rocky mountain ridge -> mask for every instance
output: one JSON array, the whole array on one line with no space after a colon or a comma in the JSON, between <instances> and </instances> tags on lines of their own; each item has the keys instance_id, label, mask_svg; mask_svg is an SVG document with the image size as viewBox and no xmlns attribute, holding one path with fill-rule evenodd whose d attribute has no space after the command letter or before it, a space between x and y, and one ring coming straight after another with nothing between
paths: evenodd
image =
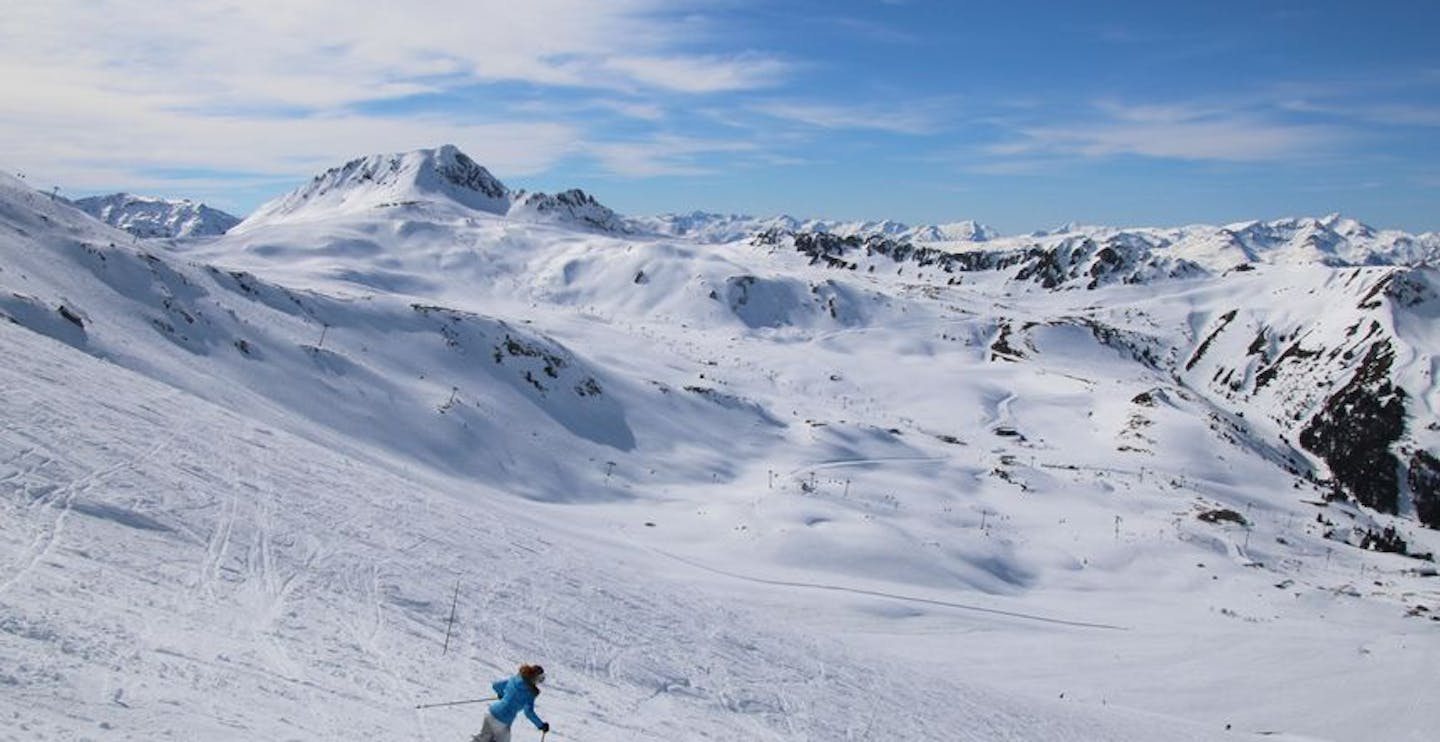
<instances>
[{"instance_id":1,"label":"rocky mountain ridge","mask_svg":"<svg viewBox=\"0 0 1440 742\"><path fill-rule=\"evenodd\" d=\"M142 238L182 238L221 235L240 222L239 218L201 203L185 199L175 200L121 193L83 198L71 201L76 207L106 223Z\"/></svg>"}]
</instances>

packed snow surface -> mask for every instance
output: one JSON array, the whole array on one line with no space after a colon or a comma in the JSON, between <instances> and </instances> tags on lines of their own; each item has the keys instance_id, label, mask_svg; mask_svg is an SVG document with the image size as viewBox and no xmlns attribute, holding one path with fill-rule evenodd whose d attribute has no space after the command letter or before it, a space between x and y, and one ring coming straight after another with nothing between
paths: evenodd
<instances>
[{"instance_id":1,"label":"packed snow surface","mask_svg":"<svg viewBox=\"0 0 1440 742\"><path fill-rule=\"evenodd\" d=\"M416 705L481 697L522 661L545 664L549 678L537 707L558 740L1015 740L1430 739L1440 708L1430 702L1440 606L1433 562L1361 547L1389 528L1412 554L1440 548L1438 533L1423 527L1424 481L1398 485L1393 513L1333 494L1350 460L1318 455L1296 442L1362 379L1396 399L1375 438L1405 472L1436 452L1436 273L1422 264L1427 237L1360 237L1361 226L1217 228L1075 233L1003 238L976 226L918 234L773 222L735 234L619 218L583 192L527 199L452 148L357 159L268 204L222 238L143 243L2 175L0 182L0 450L0 739L465 739L478 730L484 704L423 710Z\"/></svg>"}]
</instances>

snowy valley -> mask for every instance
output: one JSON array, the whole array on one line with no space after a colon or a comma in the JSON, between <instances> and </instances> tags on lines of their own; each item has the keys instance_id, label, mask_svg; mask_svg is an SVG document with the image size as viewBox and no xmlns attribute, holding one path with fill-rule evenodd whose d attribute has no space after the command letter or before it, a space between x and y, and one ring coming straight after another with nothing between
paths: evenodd
<instances>
[{"instance_id":1,"label":"snowy valley","mask_svg":"<svg viewBox=\"0 0 1440 742\"><path fill-rule=\"evenodd\" d=\"M1427 695L1440 645L1440 385L1440 235L1378 231L1342 216L1165 229L1081 227L1009 237L974 221L927 227L696 214L625 218L583 191L515 192L454 147L360 158L321 174L235 224L199 231L126 232L0 174L0 510L0 739L469 739L484 706L418 710L426 702L476 697L521 661L542 661L553 679L538 705L559 740L992 740L1431 739L1440 717Z\"/></svg>"}]
</instances>

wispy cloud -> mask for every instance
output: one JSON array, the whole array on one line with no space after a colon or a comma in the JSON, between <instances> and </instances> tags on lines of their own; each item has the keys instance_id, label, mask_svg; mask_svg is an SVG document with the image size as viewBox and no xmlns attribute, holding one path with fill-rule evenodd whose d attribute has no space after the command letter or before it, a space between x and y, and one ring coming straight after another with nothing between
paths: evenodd
<instances>
[{"instance_id":1,"label":"wispy cloud","mask_svg":"<svg viewBox=\"0 0 1440 742\"><path fill-rule=\"evenodd\" d=\"M1258 162L1282 160L1313 154L1344 139L1344 130L1330 125L1288 123L1245 111L1177 105L1132 105L1104 103L1096 105L1092 119L1061 125L1031 125L1018 127L1016 139L989 147L990 155L1003 156L1048 154L1094 158L1126 155L1185 160L1208 160L1238 162Z\"/></svg>"},{"instance_id":2,"label":"wispy cloud","mask_svg":"<svg viewBox=\"0 0 1440 742\"><path fill-rule=\"evenodd\" d=\"M657 103L619 100L604 100L595 102L598 107L611 111L628 118L645 121L659 121L665 118L667 114L664 106Z\"/></svg>"},{"instance_id":3,"label":"wispy cloud","mask_svg":"<svg viewBox=\"0 0 1440 742\"><path fill-rule=\"evenodd\" d=\"M826 129L872 130L903 134L921 135L934 133L941 128L941 117L928 110L918 110L912 106L880 107L871 105L855 104L842 105L775 100L754 105L751 109L771 117Z\"/></svg>"},{"instance_id":4,"label":"wispy cloud","mask_svg":"<svg viewBox=\"0 0 1440 742\"><path fill-rule=\"evenodd\" d=\"M662 135L641 141L599 142L584 145L584 151L611 171L625 176L644 177L686 175L701 175L716 172L716 166L710 162L717 155L740 155L757 152L758 146L752 142L732 140L714 140Z\"/></svg>"},{"instance_id":5,"label":"wispy cloud","mask_svg":"<svg viewBox=\"0 0 1440 742\"><path fill-rule=\"evenodd\" d=\"M915 44L921 40L918 35L872 19L843 16L817 17L814 22L837 28L853 38L873 42L889 44ZM895 6L901 3L890 3Z\"/></svg>"},{"instance_id":6,"label":"wispy cloud","mask_svg":"<svg viewBox=\"0 0 1440 742\"><path fill-rule=\"evenodd\" d=\"M1328 117L1386 125L1399 126L1440 127L1440 106L1402 103L1355 103L1323 102L1310 99L1292 99L1282 104L1285 109L1299 113L1318 114Z\"/></svg>"},{"instance_id":7,"label":"wispy cloud","mask_svg":"<svg viewBox=\"0 0 1440 742\"><path fill-rule=\"evenodd\" d=\"M1054 171L1058 163L1051 158L1020 159L1007 157L1003 159L976 163L962 164L961 168L964 172L976 175L993 176L1040 176L1048 174Z\"/></svg>"},{"instance_id":8,"label":"wispy cloud","mask_svg":"<svg viewBox=\"0 0 1440 742\"><path fill-rule=\"evenodd\" d=\"M652 100L609 97L569 98L561 100L535 100L507 102L504 109L509 115L565 119L579 117L593 118L598 114L610 114L633 121L656 122L665 119L669 113L666 106L659 102Z\"/></svg>"},{"instance_id":9,"label":"wispy cloud","mask_svg":"<svg viewBox=\"0 0 1440 742\"><path fill-rule=\"evenodd\" d=\"M178 0L160 4L143 0L48 0L23 3L0 19L0 45L6 62L65 73L79 83L132 92L165 91L191 99L262 104L288 103L320 107L436 89L436 80L493 80L590 87L637 86L689 91L730 90L771 84L785 69L781 61L758 53L731 58L687 51L689 22L668 21L660 0L527 0L415 0L402 4L365 0Z\"/></svg>"},{"instance_id":10,"label":"wispy cloud","mask_svg":"<svg viewBox=\"0 0 1440 742\"><path fill-rule=\"evenodd\" d=\"M685 93L710 93L763 88L778 84L788 71L789 65L778 59L763 55L745 54L731 57L709 56L621 56L610 58L602 64L603 68L620 74L623 79L632 83Z\"/></svg>"}]
</instances>

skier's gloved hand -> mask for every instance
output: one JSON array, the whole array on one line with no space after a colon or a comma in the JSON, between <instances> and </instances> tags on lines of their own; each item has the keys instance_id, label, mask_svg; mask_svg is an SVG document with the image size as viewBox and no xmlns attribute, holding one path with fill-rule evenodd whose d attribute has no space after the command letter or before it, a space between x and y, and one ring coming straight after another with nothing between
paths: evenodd
<instances>
[{"instance_id":1,"label":"skier's gloved hand","mask_svg":"<svg viewBox=\"0 0 1440 742\"><path fill-rule=\"evenodd\" d=\"M538 729L544 733L548 733L550 730L550 725L547 723L543 723Z\"/></svg>"}]
</instances>

